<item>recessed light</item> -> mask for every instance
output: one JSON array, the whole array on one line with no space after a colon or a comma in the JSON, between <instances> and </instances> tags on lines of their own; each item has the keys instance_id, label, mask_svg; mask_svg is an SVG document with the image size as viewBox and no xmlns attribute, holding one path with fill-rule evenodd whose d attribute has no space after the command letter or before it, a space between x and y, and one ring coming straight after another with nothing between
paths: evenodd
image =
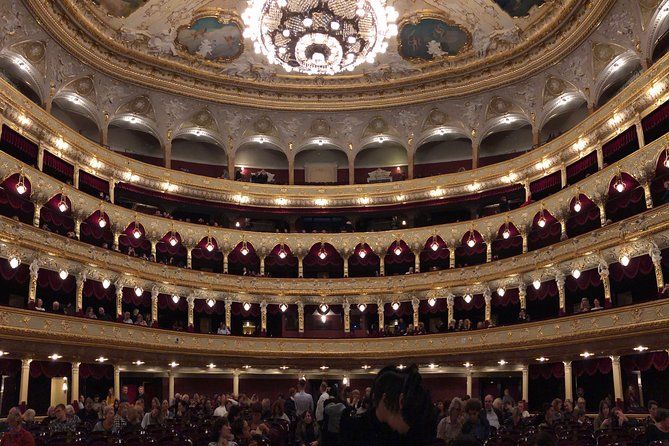
<instances>
[{"instance_id":1,"label":"recessed light","mask_svg":"<svg viewBox=\"0 0 669 446\"><path fill-rule=\"evenodd\" d=\"M469 368L473 366L473 364L469 362L465 362L463 365L464 367Z\"/></svg>"},{"instance_id":2,"label":"recessed light","mask_svg":"<svg viewBox=\"0 0 669 446\"><path fill-rule=\"evenodd\" d=\"M592 356L594 356L594 354L586 351L586 352L580 354L580 356L584 358L588 358Z\"/></svg>"},{"instance_id":3,"label":"recessed light","mask_svg":"<svg viewBox=\"0 0 669 446\"><path fill-rule=\"evenodd\" d=\"M367 370L371 369L371 366L370 365L364 365L361 367L363 370Z\"/></svg>"},{"instance_id":4,"label":"recessed light","mask_svg":"<svg viewBox=\"0 0 669 446\"><path fill-rule=\"evenodd\" d=\"M140 360L137 360L132 363L138 366L145 364L145 362Z\"/></svg>"},{"instance_id":5,"label":"recessed light","mask_svg":"<svg viewBox=\"0 0 669 446\"><path fill-rule=\"evenodd\" d=\"M439 365L432 363L431 363L427 366L431 369L434 369L439 367Z\"/></svg>"},{"instance_id":6,"label":"recessed light","mask_svg":"<svg viewBox=\"0 0 669 446\"><path fill-rule=\"evenodd\" d=\"M285 370L289 369L289 367L284 365L279 367L281 370Z\"/></svg>"},{"instance_id":7,"label":"recessed light","mask_svg":"<svg viewBox=\"0 0 669 446\"><path fill-rule=\"evenodd\" d=\"M58 360L58 359L62 358L62 356L58 354L55 353L51 355L48 357L54 361Z\"/></svg>"},{"instance_id":8,"label":"recessed light","mask_svg":"<svg viewBox=\"0 0 669 446\"><path fill-rule=\"evenodd\" d=\"M207 368L211 369L216 368L216 365L213 363L209 363L207 366Z\"/></svg>"},{"instance_id":9,"label":"recessed light","mask_svg":"<svg viewBox=\"0 0 669 446\"><path fill-rule=\"evenodd\" d=\"M498 361L498 364L501 366L503 366L507 364L507 361L506 361L502 359Z\"/></svg>"},{"instance_id":10,"label":"recessed light","mask_svg":"<svg viewBox=\"0 0 669 446\"><path fill-rule=\"evenodd\" d=\"M244 365L243 368L247 370L251 368L251 365Z\"/></svg>"},{"instance_id":11,"label":"recessed light","mask_svg":"<svg viewBox=\"0 0 669 446\"><path fill-rule=\"evenodd\" d=\"M172 362L168 364L171 368L175 368L176 367L180 365L177 362L173 361Z\"/></svg>"},{"instance_id":12,"label":"recessed light","mask_svg":"<svg viewBox=\"0 0 669 446\"><path fill-rule=\"evenodd\" d=\"M634 350L640 352L642 352L648 350L648 347L640 345L636 347L635 346Z\"/></svg>"},{"instance_id":13,"label":"recessed light","mask_svg":"<svg viewBox=\"0 0 669 446\"><path fill-rule=\"evenodd\" d=\"M319 368L324 371L324 370L328 370L329 368L330 367L324 365Z\"/></svg>"},{"instance_id":14,"label":"recessed light","mask_svg":"<svg viewBox=\"0 0 669 446\"><path fill-rule=\"evenodd\" d=\"M102 363L107 361L109 359L103 356L101 356L94 361L96 361Z\"/></svg>"},{"instance_id":15,"label":"recessed light","mask_svg":"<svg viewBox=\"0 0 669 446\"><path fill-rule=\"evenodd\" d=\"M406 366L402 364L398 364L400 365L397 365L397 369L402 370L406 368Z\"/></svg>"},{"instance_id":16,"label":"recessed light","mask_svg":"<svg viewBox=\"0 0 669 446\"><path fill-rule=\"evenodd\" d=\"M536 361L541 362L546 362L550 359L542 356L538 358L536 358Z\"/></svg>"}]
</instances>

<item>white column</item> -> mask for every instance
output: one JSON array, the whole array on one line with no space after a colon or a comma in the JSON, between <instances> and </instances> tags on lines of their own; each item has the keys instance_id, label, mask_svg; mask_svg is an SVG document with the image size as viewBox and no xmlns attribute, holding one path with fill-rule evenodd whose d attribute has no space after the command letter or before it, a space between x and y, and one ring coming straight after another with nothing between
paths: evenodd
<instances>
[{"instance_id":1,"label":"white column","mask_svg":"<svg viewBox=\"0 0 669 446\"><path fill-rule=\"evenodd\" d=\"M526 287L525 283L521 282L518 287L519 293L519 297L520 309L522 309L526 310L526 296L527 292L526 291Z\"/></svg>"},{"instance_id":2,"label":"white column","mask_svg":"<svg viewBox=\"0 0 669 446\"><path fill-rule=\"evenodd\" d=\"M447 313L448 323L455 320L454 319L454 300L455 296L451 293L450 292L447 296Z\"/></svg>"},{"instance_id":3,"label":"white column","mask_svg":"<svg viewBox=\"0 0 669 446\"><path fill-rule=\"evenodd\" d=\"M114 365L114 395L116 399L120 400L120 366L116 365Z\"/></svg>"},{"instance_id":4,"label":"white column","mask_svg":"<svg viewBox=\"0 0 669 446\"><path fill-rule=\"evenodd\" d=\"M347 298L345 300L342 306L343 310L344 322L344 332L349 334L350 330L350 304Z\"/></svg>"},{"instance_id":5,"label":"white column","mask_svg":"<svg viewBox=\"0 0 669 446\"><path fill-rule=\"evenodd\" d=\"M657 245L653 244L649 252L652 261L654 266L656 278L656 284L658 289L661 290L664 288L664 280L661 262L662 260L662 256L661 251Z\"/></svg>"},{"instance_id":6,"label":"white column","mask_svg":"<svg viewBox=\"0 0 669 446\"><path fill-rule=\"evenodd\" d=\"M84 271L76 275L76 299L75 297L76 305L76 310L75 308L77 314L83 314L83 290L86 279L86 272Z\"/></svg>"},{"instance_id":7,"label":"white column","mask_svg":"<svg viewBox=\"0 0 669 446\"><path fill-rule=\"evenodd\" d=\"M563 361L564 367L564 374L565 396L565 400L569 399L573 401L572 374L572 361Z\"/></svg>"},{"instance_id":8,"label":"white column","mask_svg":"<svg viewBox=\"0 0 669 446\"><path fill-rule=\"evenodd\" d=\"M609 268L607 264L602 261L598 266L598 272L603 286L604 292L605 308L610 308L612 305L612 299L610 282L609 275Z\"/></svg>"},{"instance_id":9,"label":"white column","mask_svg":"<svg viewBox=\"0 0 669 446\"><path fill-rule=\"evenodd\" d=\"M22 361L20 382L19 403L28 401L29 382L30 372L30 365L33 359L23 359Z\"/></svg>"},{"instance_id":10,"label":"white column","mask_svg":"<svg viewBox=\"0 0 669 446\"><path fill-rule=\"evenodd\" d=\"M473 381L472 372L469 370L467 370L466 375L466 395L472 396Z\"/></svg>"},{"instance_id":11,"label":"white column","mask_svg":"<svg viewBox=\"0 0 669 446\"><path fill-rule=\"evenodd\" d=\"M79 399L79 370L80 362L72 362L71 367L71 396L70 400Z\"/></svg>"},{"instance_id":12,"label":"white column","mask_svg":"<svg viewBox=\"0 0 669 446\"><path fill-rule=\"evenodd\" d=\"M175 391L175 378L174 374L170 371L169 373L168 371L168 402L171 404L174 399Z\"/></svg>"},{"instance_id":13,"label":"white column","mask_svg":"<svg viewBox=\"0 0 669 446\"><path fill-rule=\"evenodd\" d=\"M158 301L159 291L158 287L154 286L151 291L151 326L157 326L158 322Z\"/></svg>"},{"instance_id":14,"label":"white column","mask_svg":"<svg viewBox=\"0 0 669 446\"><path fill-rule=\"evenodd\" d=\"M33 308L36 302L37 282L39 269L39 265L37 261L33 261L30 265L29 269L30 271L30 277L28 297L28 307Z\"/></svg>"},{"instance_id":15,"label":"white column","mask_svg":"<svg viewBox=\"0 0 669 446\"><path fill-rule=\"evenodd\" d=\"M491 321L491 306L492 296L490 288L486 288L483 293L485 304L485 322L490 323Z\"/></svg>"},{"instance_id":16,"label":"white column","mask_svg":"<svg viewBox=\"0 0 669 446\"><path fill-rule=\"evenodd\" d=\"M617 400L624 400L624 396L621 371L620 356L610 356L612 363L612 367L614 390L614 405Z\"/></svg>"},{"instance_id":17,"label":"white column","mask_svg":"<svg viewBox=\"0 0 669 446\"><path fill-rule=\"evenodd\" d=\"M566 300L565 283L566 279L564 274L560 270L556 275L555 280L557 285L559 296L559 311L560 315L566 314Z\"/></svg>"},{"instance_id":18,"label":"white column","mask_svg":"<svg viewBox=\"0 0 669 446\"><path fill-rule=\"evenodd\" d=\"M237 397L239 395L240 373L237 369L233 373L233 396Z\"/></svg>"},{"instance_id":19,"label":"white column","mask_svg":"<svg viewBox=\"0 0 669 446\"><path fill-rule=\"evenodd\" d=\"M414 330L416 330L418 326L419 322L419 310L420 300L414 297L411 302L412 304L413 316L413 320Z\"/></svg>"},{"instance_id":20,"label":"white column","mask_svg":"<svg viewBox=\"0 0 669 446\"><path fill-rule=\"evenodd\" d=\"M653 207L653 203L652 196L650 188L650 182L646 181L645 180L643 184L642 185L644 192L644 193L646 204L647 209L651 209Z\"/></svg>"},{"instance_id":21,"label":"white column","mask_svg":"<svg viewBox=\"0 0 669 446\"><path fill-rule=\"evenodd\" d=\"M262 333L266 332L267 328L267 302L263 301L260 303L261 315L261 331Z\"/></svg>"},{"instance_id":22,"label":"white column","mask_svg":"<svg viewBox=\"0 0 669 446\"><path fill-rule=\"evenodd\" d=\"M449 248L449 268L455 268L455 252L456 248L454 242Z\"/></svg>"},{"instance_id":23,"label":"white column","mask_svg":"<svg viewBox=\"0 0 669 446\"><path fill-rule=\"evenodd\" d=\"M527 365L523 365L522 370L522 398L526 403L529 402L529 369Z\"/></svg>"},{"instance_id":24,"label":"white column","mask_svg":"<svg viewBox=\"0 0 669 446\"><path fill-rule=\"evenodd\" d=\"M225 324L230 330L232 325L231 322L231 312L232 300L226 297L225 302Z\"/></svg>"},{"instance_id":25,"label":"white column","mask_svg":"<svg viewBox=\"0 0 669 446\"><path fill-rule=\"evenodd\" d=\"M416 249L418 250L414 250L413 253L415 258L414 267L414 271L415 273L419 273L420 271L420 257L421 249Z\"/></svg>"},{"instance_id":26,"label":"white column","mask_svg":"<svg viewBox=\"0 0 669 446\"><path fill-rule=\"evenodd\" d=\"M300 301L297 305L298 307L298 327L299 333L304 333L304 303Z\"/></svg>"},{"instance_id":27,"label":"white column","mask_svg":"<svg viewBox=\"0 0 669 446\"><path fill-rule=\"evenodd\" d=\"M377 300L377 311L379 322L379 331L384 330L385 330L385 324L384 307L385 303L381 300Z\"/></svg>"},{"instance_id":28,"label":"white column","mask_svg":"<svg viewBox=\"0 0 669 446\"><path fill-rule=\"evenodd\" d=\"M194 326L194 305L195 297L191 295L187 297L188 309L187 319L187 323L189 328L193 328Z\"/></svg>"},{"instance_id":29,"label":"white column","mask_svg":"<svg viewBox=\"0 0 669 446\"><path fill-rule=\"evenodd\" d=\"M123 289L123 284L121 281L117 281L115 285L116 303L116 318L119 319L122 317L123 309L122 311Z\"/></svg>"},{"instance_id":30,"label":"white column","mask_svg":"<svg viewBox=\"0 0 669 446\"><path fill-rule=\"evenodd\" d=\"M483 241L486 243L486 262L489 263L492 261L492 238L488 238Z\"/></svg>"},{"instance_id":31,"label":"white column","mask_svg":"<svg viewBox=\"0 0 669 446\"><path fill-rule=\"evenodd\" d=\"M187 268L192 268L192 252L193 248L190 246L186 246L187 252Z\"/></svg>"}]
</instances>

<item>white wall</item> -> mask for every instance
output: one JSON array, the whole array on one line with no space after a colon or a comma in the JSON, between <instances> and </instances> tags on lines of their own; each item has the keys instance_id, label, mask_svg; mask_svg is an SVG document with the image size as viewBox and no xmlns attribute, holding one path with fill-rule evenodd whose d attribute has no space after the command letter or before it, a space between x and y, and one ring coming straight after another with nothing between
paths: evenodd
<instances>
[{"instance_id":1,"label":"white wall","mask_svg":"<svg viewBox=\"0 0 669 446\"><path fill-rule=\"evenodd\" d=\"M223 166L227 165L227 156L224 149L216 145L202 141L194 141L179 138L172 141L172 160L177 160L196 163L218 165Z\"/></svg>"},{"instance_id":2,"label":"white wall","mask_svg":"<svg viewBox=\"0 0 669 446\"><path fill-rule=\"evenodd\" d=\"M163 159L163 152L159 142L155 137L145 132L117 127L114 125L110 125L108 131L108 144L113 151L126 152Z\"/></svg>"},{"instance_id":3,"label":"white wall","mask_svg":"<svg viewBox=\"0 0 669 446\"><path fill-rule=\"evenodd\" d=\"M288 169L288 162L285 154L277 150L263 148L256 146L246 145L237 150L235 157L235 165L253 168L278 169Z\"/></svg>"},{"instance_id":4,"label":"white wall","mask_svg":"<svg viewBox=\"0 0 669 446\"><path fill-rule=\"evenodd\" d=\"M425 164L464 160L472 158L472 146L470 140L465 138L452 139L428 142L420 146L415 153L414 164Z\"/></svg>"},{"instance_id":5,"label":"white wall","mask_svg":"<svg viewBox=\"0 0 669 446\"><path fill-rule=\"evenodd\" d=\"M588 116L587 104L583 101L579 107L556 116L546 122L541 130L541 142L545 142L551 133L564 133L566 132L578 124Z\"/></svg>"},{"instance_id":6,"label":"white wall","mask_svg":"<svg viewBox=\"0 0 669 446\"><path fill-rule=\"evenodd\" d=\"M530 124L515 130L502 131L494 133L485 138L481 143L479 151L479 158L506 154L529 150L532 146L532 132Z\"/></svg>"},{"instance_id":7,"label":"white wall","mask_svg":"<svg viewBox=\"0 0 669 446\"><path fill-rule=\"evenodd\" d=\"M407 165L408 161L406 150L401 146L390 143L385 143L379 146L373 146L363 150L356 155L355 162L355 168L384 167L391 167Z\"/></svg>"},{"instance_id":8,"label":"white wall","mask_svg":"<svg viewBox=\"0 0 669 446\"><path fill-rule=\"evenodd\" d=\"M70 111L63 110L55 101L52 103L51 114L67 126L92 141L99 144L101 142L100 133L96 123L87 117Z\"/></svg>"},{"instance_id":9,"label":"white wall","mask_svg":"<svg viewBox=\"0 0 669 446\"><path fill-rule=\"evenodd\" d=\"M339 169L343 169L348 168L348 159L345 153L339 150L331 149L322 149L309 149L298 153L295 158L295 169L304 169L305 164L314 163L336 163Z\"/></svg>"}]
</instances>

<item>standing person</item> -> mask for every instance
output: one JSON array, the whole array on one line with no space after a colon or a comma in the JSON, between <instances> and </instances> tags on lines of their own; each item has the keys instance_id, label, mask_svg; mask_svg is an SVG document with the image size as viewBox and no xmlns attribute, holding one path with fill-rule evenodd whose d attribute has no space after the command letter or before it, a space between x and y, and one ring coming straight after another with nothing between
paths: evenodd
<instances>
[{"instance_id":1,"label":"standing person","mask_svg":"<svg viewBox=\"0 0 669 446\"><path fill-rule=\"evenodd\" d=\"M8 413L6 421L9 428L2 436L0 440L0 446L35 446L34 440L31 434L22 427L20 410L16 407L12 407Z\"/></svg>"},{"instance_id":2,"label":"standing person","mask_svg":"<svg viewBox=\"0 0 669 446\"><path fill-rule=\"evenodd\" d=\"M328 391L328 386L326 382L322 381L319 388L320 394L316 406L315 417L316 415L316 420L322 429L324 406L325 401L330 398Z\"/></svg>"},{"instance_id":3,"label":"standing person","mask_svg":"<svg viewBox=\"0 0 669 446\"><path fill-rule=\"evenodd\" d=\"M297 393L293 397L295 403L296 413L296 417L301 417L306 411L313 412L314 406L313 398L309 393L305 392L306 380L302 379L298 383L298 389Z\"/></svg>"},{"instance_id":4,"label":"standing person","mask_svg":"<svg viewBox=\"0 0 669 446\"><path fill-rule=\"evenodd\" d=\"M141 400L142 402L143 407L147 407L148 404L146 399L144 386L140 385L138 388L138 394L135 400L135 404L136 402Z\"/></svg>"}]
</instances>

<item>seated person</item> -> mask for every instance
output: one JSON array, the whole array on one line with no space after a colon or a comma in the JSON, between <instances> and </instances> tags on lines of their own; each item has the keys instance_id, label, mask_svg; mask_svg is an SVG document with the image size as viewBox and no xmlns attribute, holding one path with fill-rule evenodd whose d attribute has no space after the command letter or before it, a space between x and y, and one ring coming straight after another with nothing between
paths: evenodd
<instances>
[{"instance_id":1,"label":"seated person","mask_svg":"<svg viewBox=\"0 0 669 446\"><path fill-rule=\"evenodd\" d=\"M124 311L123 322L123 323L130 324L134 324L134 322L131 316L130 312L126 311L125 313Z\"/></svg>"},{"instance_id":2,"label":"seated person","mask_svg":"<svg viewBox=\"0 0 669 446\"><path fill-rule=\"evenodd\" d=\"M43 306L43 300L38 298L36 301L34 309L38 311L46 311L44 307Z\"/></svg>"},{"instance_id":3,"label":"seated person","mask_svg":"<svg viewBox=\"0 0 669 446\"><path fill-rule=\"evenodd\" d=\"M646 429L643 445L649 445L657 441L662 441L665 445L669 440L669 410L660 408L661 409L657 409L656 423L649 425Z\"/></svg>"},{"instance_id":4,"label":"seated person","mask_svg":"<svg viewBox=\"0 0 669 446\"><path fill-rule=\"evenodd\" d=\"M79 421L79 418L75 416L69 417L67 416L66 409L65 405L59 403L54 410L55 419L50 422L48 426L48 430L50 434L61 432L75 432Z\"/></svg>"},{"instance_id":5,"label":"seated person","mask_svg":"<svg viewBox=\"0 0 669 446\"><path fill-rule=\"evenodd\" d=\"M87 307L85 315L86 318L93 319L97 319L97 317L92 307Z\"/></svg>"},{"instance_id":6,"label":"seated person","mask_svg":"<svg viewBox=\"0 0 669 446\"><path fill-rule=\"evenodd\" d=\"M222 335L229 335L231 334L229 329L225 324L224 322L221 322L218 329L217 330L217 334Z\"/></svg>"},{"instance_id":7,"label":"seated person","mask_svg":"<svg viewBox=\"0 0 669 446\"><path fill-rule=\"evenodd\" d=\"M601 305L599 299L595 298L593 302L595 303L591 309L591 311L599 310L604 309Z\"/></svg>"}]
</instances>

